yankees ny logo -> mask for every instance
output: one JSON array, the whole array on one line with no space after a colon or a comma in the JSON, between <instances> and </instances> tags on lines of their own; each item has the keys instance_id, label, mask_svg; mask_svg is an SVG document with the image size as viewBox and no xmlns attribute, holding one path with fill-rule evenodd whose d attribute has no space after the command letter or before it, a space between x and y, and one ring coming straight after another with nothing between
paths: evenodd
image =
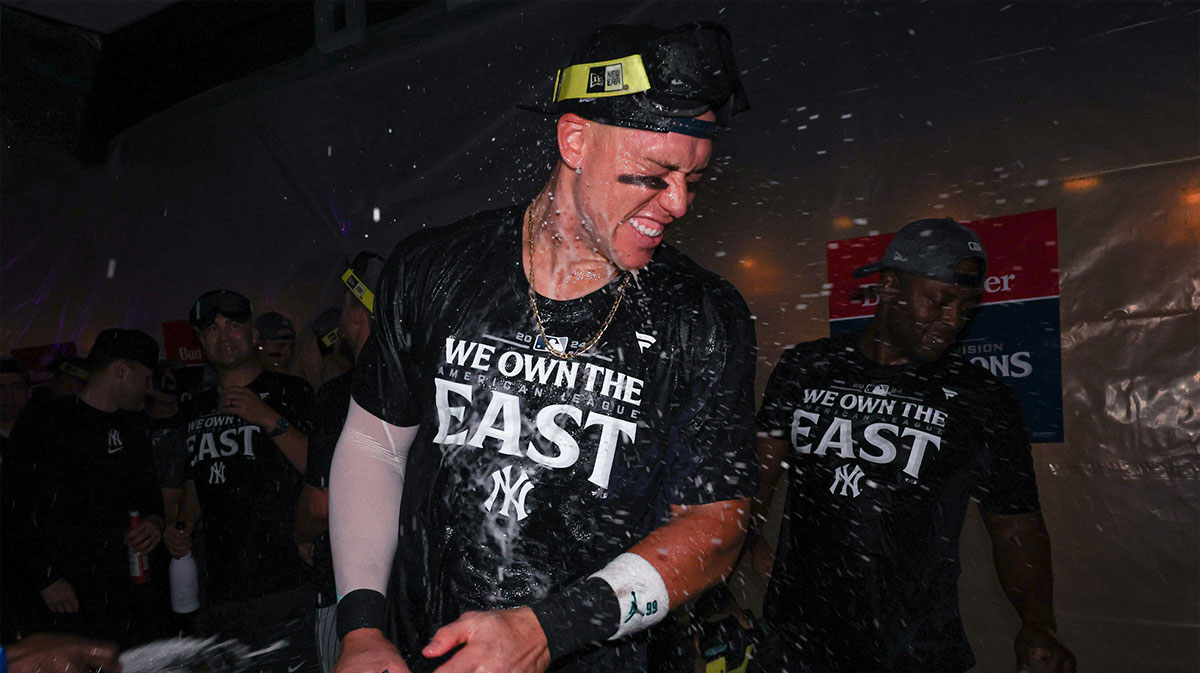
<instances>
[{"instance_id":1,"label":"yankees ny logo","mask_svg":"<svg viewBox=\"0 0 1200 673\"><path fill-rule=\"evenodd\" d=\"M108 453L111 454L123 449L123 443L119 431L115 429L110 429L108 435Z\"/></svg>"},{"instance_id":2,"label":"yankees ny logo","mask_svg":"<svg viewBox=\"0 0 1200 673\"><path fill-rule=\"evenodd\" d=\"M511 465L507 465L503 469L492 472L493 488L489 498L484 502L484 508L490 512L493 508L499 495L502 491L504 498L500 508L499 513L504 516L511 516L509 512L510 508L515 510L518 522L527 517L528 513L525 507L525 499L534 486L530 481L526 473L522 470L515 483L512 480Z\"/></svg>"},{"instance_id":3,"label":"yankees ny logo","mask_svg":"<svg viewBox=\"0 0 1200 673\"><path fill-rule=\"evenodd\" d=\"M841 485L841 490L838 494L842 496L846 496L850 492L851 497L856 497L861 493L857 483L864 475L861 469L858 465L854 465L852 472L850 469L851 465L847 464L836 469L835 474L835 480L829 489L830 493L837 493L838 486Z\"/></svg>"},{"instance_id":4,"label":"yankees ny logo","mask_svg":"<svg viewBox=\"0 0 1200 673\"><path fill-rule=\"evenodd\" d=\"M224 484L226 481L225 466L224 462L216 462L211 465L209 483L212 484Z\"/></svg>"}]
</instances>

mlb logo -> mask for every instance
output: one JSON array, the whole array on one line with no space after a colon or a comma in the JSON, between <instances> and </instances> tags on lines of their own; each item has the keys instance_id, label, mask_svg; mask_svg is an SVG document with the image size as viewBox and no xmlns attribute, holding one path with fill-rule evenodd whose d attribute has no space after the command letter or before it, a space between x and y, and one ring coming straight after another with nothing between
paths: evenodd
<instances>
[{"instance_id":1,"label":"mlb logo","mask_svg":"<svg viewBox=\"0 0 1200 673\"><path fill-rule=\"evenodd\" d=\"M883 396L888 396L890 393L890 386L883 384L873 384L864 386L864 392L868 394Z\"/></svg>"},{"instance_id":2,"label":"mlb logo","mask_svg":"<svg viewBox=\"0 0 1200 673\"><path fill-rule=\"evenodd\" d=\"M561 353L566 353L568 346L568 341L566 337L548 335L544 337L540 335L536 335L533 347L535 351L550 352L550 348L547 346L547 342L557 351Z\"/></svg>"}]
</instances>

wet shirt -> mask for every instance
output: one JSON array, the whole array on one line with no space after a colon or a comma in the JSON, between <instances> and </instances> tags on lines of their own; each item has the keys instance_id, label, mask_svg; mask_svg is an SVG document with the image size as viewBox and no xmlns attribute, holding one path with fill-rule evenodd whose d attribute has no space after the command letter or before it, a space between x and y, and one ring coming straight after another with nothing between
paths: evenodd
<instances>
[{"instance_id":1,"label":"wet shirt","mask_svg":"<svg viewBox=\"0 0 1200 673\"><path fill-rule=\"evenodd\" d=\"M205 550L208 567L208 593L211 604L247 599L297 588L303 584L303 565L294 542L295 510L303 475L289 462L265 430L234 415L217 412L219 392L214 388L198 393L180 414L181 438L191 459L186 471L187 479L194 482L205 524ZM308 383L299 378L265 370L247 386L302 433L311 436L313 429L313 393Z\"/></svg>"},{"instance_id":2,"label":"wet shirt","mask_svg":"<svg viewBox=\"0 0 1200 673\"><path fill-rule=\"evenodd\" d=\"M318 429L309 442L305 481L310 486L320 489L328 488L331 465L334 452L348 413L354 373L351 369L325 382L317 392L316 405ZM336 604L336 591L333 571L331 546L328 530L314 539L313 569L315 575L314 584L317 594L316 600L318 608Z\"/></svg>"},{"instance_id":3,"label":"wet shirt","mask_svg":"<svg viewBox=\"0 0 1200 673\"><path fill-rule=\"evenodd\" d=\"M11 436L10 454L4 462L5 539L16 558L16 566L5 571L23 573L30 586L41 589L62 576L83 593L91 586L130 585L128 548L123 539L129 529L131 510L143 517L162 513L162 501L155 474L145 417L134 412L104 412L91 407L75 396L57 399L26 412L17 423Z\"/></svg>"},{"instance_id":4,"label":"wet shirt","mask_svg":"<svg viewBox=\"0 0 1200 673\"><path fill-rule=\"evenodd\" d=\"M815 671L961 672L975 663L960 622L957 591L959 571L958 540L969 498L976 498L985 514L1013 515L1039 509L1029 439L1016 396L1004 382L958 355L946 354L935 362L885 367L868 359L860 352L858 332L799 345L785 352L767 385L759 415L760 430L789 443L787 501L774 571L764 604L765 615Z\"/></svg>"},{"instance_id":5,"label":"wet shirt","mask_svg":"<svg viewBox=\"0 0 1200 673\"><path fill-rule=\"evenodd\" d=\"M548 353L547 340L561 350L577 349L599 330L617 295L618 280L582 298L566 301L537 298L545 335L536 327L521 261L521 208L482 213L455 225L418 234L396 248L383 275L375 330L360 359L353 397L364 409L395 425L422 425L409 455L402 512L400 565L391 576L404 582L412 605L406 630L416 645L464 611L522 606L595 571L666 521L671 505L701 504L752 496L757 483L753 439L754 334L746 305L733 287L665 245L639 273L601 339L590 351L567 362ZM645 666L641 637L583 653L553 670L636 670Z\"/></svg>"}]
</instances>

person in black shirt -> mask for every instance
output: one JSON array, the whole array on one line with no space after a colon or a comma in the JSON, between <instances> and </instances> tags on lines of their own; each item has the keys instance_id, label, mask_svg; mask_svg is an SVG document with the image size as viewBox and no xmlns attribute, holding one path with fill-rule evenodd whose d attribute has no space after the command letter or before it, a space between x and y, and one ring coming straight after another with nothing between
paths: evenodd
<instances>
[{"instance_id":1,"label":"person in black shirt","mask_svg":"<svg viewBox=\"0 0 1200 673\"><path fill-rule=\"evenodd\" d=\"M218 372L219 385L196 395L179 414L179 436L191 458L185 473L185 492L194 490L204 524L207 594L199 630L237 638L253 647L264 647L285 639L288 645L262 664L294 671L318 671L311 630L312 590L303 578L303 563L295 547L294 512L307 460L307 438L313 431L313 393L302 379L265 370L254 356L255 333L250 324L251 306L247 298L225 289L202 294L189 314L209 362ZM190 508L184 507L185 530L168 529L166 540L173 556L182 556L190 547Z\"/></svg>"},{"instance_id":2,"label":"person in black shirt","mask_svg":"<svg viewBox=\"0 0 1200 673\"><path fill-rule=\"evenodd\" d=\"M10 457L4 463L6 573L16 577L19 584L40 594L39 614L30 615L30 626L115 640L125 647L158 636L165 608L165 568L151 566L148 582L138 584L131 576L130 551L148 555L159 543L163 529L162 506L144 420L140 414L158 356L158 345L144 332L111 328L99 334L86 360L91 374L79 395L59 398L26 412L12 432ZM131 530L131 512L137 512L141 523ZM25 603L5 603L5 612Z\"/></svg>"},{"instance_id":3,"label":"person in black shirt","mask_svg":"<svg viewBox=\"0 0 1200 673\"><path fill-rule=\"evenodd\" d=\"M957 596L958 540L969 498L977 499L991 538L998 577L1022 620L1014 645L1018 668L1026 669L1032 659L1044 659L1055 673L1075 671L1075 658L1055 637L1049 541L1040 512L1029 439L1016 395L1003 381L949 349L980 296L988 260L977 235L949 218L919 220L900 229L880 262L858 269L856 276L880 272L879 307L867 329L801 345L785 352L770 378L759 414L763 488L755 503L756 516L761 517L786 460L789 479L784 519L764 606L765 615L787 645L787 669L824 672L960 673L975 665L960 619Z\"/></svg>"},{"instance_id":4,"label":"person in black shirt","mask_svg":"<svg viewBox=\"0 0 1200 673\"><path fill-rule=\"evenodd\" d=\"M645 671L647 628L730 571L741 543L749 502L757 487L752 426L755 346L750 312L733 286L662 242L667 228L686 213L710 157L715 128L744 106L728 33L714 24L693 24L666 31L649 26L610 26L594 32L560 74L555 106L559 160L540 194L529 204L478 214L456 224L412 235L392 253L381 279L375 327L360 356L350 410L331 468L330 513L343 649L338 672L423 670L445 660L443 671ZM391 593L400 612L399 649L383 637L389 570L395 556Z\"/></svg>"},{"instance_id":5,"label":"person in black shirt","mask_svg":"<svg viewBox=\"0 0 1200 673\"><path fill-rule=\"evenodd\" d=\"M336 634L336 593L328 528L328 486L332 457L349 408L354 372L353 368L325 382L317 392L318 431L309 444L309 455L305 481L297 511L298 542L317 572L316 637L324 673L331 671L340 653L340 642ZM383 258L371 252L361 252L340 277L346 286L341 307L337 344L350 349L356 359L372 331L373 313L378 283L384 264Z\"/></svg>"}]
</instances>

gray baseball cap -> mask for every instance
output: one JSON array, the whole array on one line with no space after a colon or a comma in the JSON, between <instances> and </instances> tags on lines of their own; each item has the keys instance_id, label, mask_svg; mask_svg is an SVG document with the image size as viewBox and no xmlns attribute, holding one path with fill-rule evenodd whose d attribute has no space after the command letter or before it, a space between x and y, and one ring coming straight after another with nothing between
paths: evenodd
<instances>
[{"instance_id":1,"label":"gray baseball cap","mask_svg":"<svg viewBox=\"0 0 1200 673\"><path fill-rule=\"evenodd\" d=\"M971 287L981 287L986 274L987 258L981 240L974 232L951 218L931 218L911 222L898 231L888 246L883 257L880 261L860 267L852 273L854 277L861 277L887 269L894 269L936 280ZM955 271L959 262L967 258L979 259L979 272L974 274L963 274Z\"/></svg>"}]
</instances>

